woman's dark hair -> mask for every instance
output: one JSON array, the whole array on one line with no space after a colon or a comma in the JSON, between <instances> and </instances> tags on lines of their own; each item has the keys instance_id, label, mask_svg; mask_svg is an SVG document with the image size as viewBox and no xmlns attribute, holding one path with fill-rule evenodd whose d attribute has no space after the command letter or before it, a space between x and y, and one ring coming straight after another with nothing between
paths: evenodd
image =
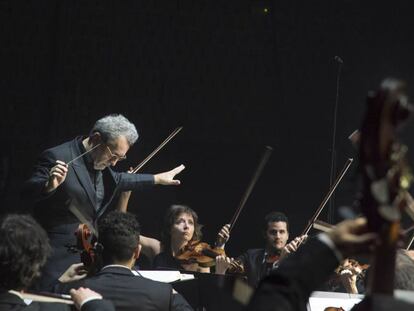
<instances>
[{"instance_id":1,"label":"woman's dark hair","mask_svg":"<svg viewBox=\"0 0 414 311\"><path fill-rule=\"evenodd\" d=\"M198 216L196 212L188 206L182 205L172 205L167 211L166 216L165 214L161 235L161 242L162 246L165 251L170 251L171 243L171 229L173 225L177 219L181 214L188 214L192 216L194 221L194 233L192 239L189 241L201 241L202 235L201 228L202 230L202 225L198 223Z\"/></svg>"},{"instance_id":2,"label":"woman's dark hair","mask_svg":"<svg viewBox=\"0 0 414 311\"><path fill-rule=\"evenodd\" d=\"M30 215L10 214L3 217L0 221L0 286L2 290L20 290L28 288L32 282L34 278L40 275L40 269L43 267L50 252L50 247L48 237L45 231Z\"/></svg>"}]
</instances>

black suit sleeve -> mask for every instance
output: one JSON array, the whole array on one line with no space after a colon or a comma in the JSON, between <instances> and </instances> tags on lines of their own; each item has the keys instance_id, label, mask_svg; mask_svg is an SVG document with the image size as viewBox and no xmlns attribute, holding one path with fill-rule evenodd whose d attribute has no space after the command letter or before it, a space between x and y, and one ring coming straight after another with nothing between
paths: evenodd
<instances>
[{"instance_id":1,"label":"black suit sleeve","mask_svg":"<svg viewBox=\"0 0 414 311\"><path fill-rule=\"evenodd\" d=\"M84 279L80 280L64 283L58 281L53 284L53 287L52 292L56 293L65 294L69 294L70 290L73 289L77 289L80 287L87 287L84 283Z\"/></svg>"},{"instance_id":2,"label":"black suit sleeve","mask_svg":"<svg viewBox=\"0 0 414 311\"><path fill-rule=\"evenodd\" d=\"M254 311L305 310L310 294L326 280L339 263L333 251L326 245L318 239L311 239L305 244L298 251L282 262L278 269L275 270L268 276L261 281L249 305L248 310Z\"/></svg>"},{"instance_id":3,"label":"black suit sleeve","mask_svg":"<svg viewBox=\"0 0 414 311\"><path fill-rule=\"evenodd\" d=\"M249 262L248 253L246 252L242 254L235 259L239 261L242 262L243 266L246 268Z\"/></svg>"},{"instance_id":4,"label":"black suit sleeve","mask_svg":"<svg viewBox=\"0 0 414 311\"><path fill-rule=\"evenodd\" d=\"M112 173L117 185L117 188L121 191L137 190L141 189L145 187L154 185L154 176L150 174L137 174L123 173L115 172L111 170Z\"/></svg>"},{"instance_id":5,"label":"black suit sleeve","mask_svg":"<svg viewBox=\"0 0 414 311\"><path fill-rule=\"evenodd\" d=\"M115 311L115 308L111 301L107 300L100 299L97 299L86 302L81 308L81 311Z\"/></svg>"},{"instance_id":6,"label":"black suit sleeve","mask_svg":"<svg viewBox=\"0 0 414 311\"><path fill-rule=\"evenodd\" d=\"M24 182L21 192L22 197L25 199L29 199L37 201L50 197L55 191L44 195L43 191L46 183L49 178L49 172L52 167L56 164L56 158L50 150L46 150L40 155L36 164L33 172L31 176L28 180Z\"/></svg>"},{"instance_id":7,"label":"black suit sleeve","mask_svg":"<svg viewBox=\"0 0 414 311\"><path fill-rule=\"evenodd\" d=\"M182 295L178 293L173 293L171 299L171 310L174 311L192 311L193 309L188 303Z\"/></svg>"}]
</instances>

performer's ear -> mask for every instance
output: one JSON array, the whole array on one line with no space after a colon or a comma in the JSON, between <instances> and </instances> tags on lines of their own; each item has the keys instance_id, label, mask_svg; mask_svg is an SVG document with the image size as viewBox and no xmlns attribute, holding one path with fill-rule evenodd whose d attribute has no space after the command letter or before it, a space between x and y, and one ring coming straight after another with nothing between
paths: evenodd
<instances>
[{"instance_id":1,"label":"performer's ear","mask_svg":"<svg viewBox=\"0 0 414 311\"><path fill-rule=\"evenodd\" d=\"M89 140L92 145L96 145L101 143L103 142L102 139L102 135L98 132L94 132L89 136Z\"/></svg>"}]
</instances>

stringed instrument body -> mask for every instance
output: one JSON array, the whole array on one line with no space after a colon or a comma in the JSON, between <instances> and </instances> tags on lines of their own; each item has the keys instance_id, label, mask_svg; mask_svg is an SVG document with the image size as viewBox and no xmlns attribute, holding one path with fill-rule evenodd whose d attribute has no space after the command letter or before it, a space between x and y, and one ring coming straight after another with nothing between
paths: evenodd
<instances>
[{"instance_id":1,"label":"stringed instrument body","mask_svg":"<svg viewBox=\"0 0 414 311\"><path fill-rule=\"evenodd\" d=\"M197 241L193 241L188 243L188 245L183 249L181 253L174 257L183 265L187 265L196 264L201 267L211 267L215 265L215 257L222 255L226 255L224 249L211 247L208 243Z\"/></svg>"},{"instance_id":2,"label":"stringed instrument body","mask_svg":"<svg viewBox=\"0 0 414 311\"><path fill-rule=\"evenodd\" d=\"M81 261L84 265L87 271L89 276L94 274L99 271L102 266L102 260L101 255L103 247L97 242L97 237L95 236L87 225L82 223L83 224L79 224L78 228L75 233L76 238L77 242L77 247L80 252Z\"/></svg>"},{"instance_id":3,"label":"stringed instrument body","mask_svg":"<svg viewBox=\"0 0 414 311\"><path fill-rule=\"evenodd\" d=\"M358 199L361 210L367 219L369 231L377 233L379 238L377 245L373 245L374 251L370 264L366 298L360 304L353 309L358 310L373 310L382 305L378 301L385 298L391 305L399 303L392 298L394 290L395 263L397 246L401 236L400 224L401 210L406 204L404 200L404 194L408 188L411 180L411 175L406 159L407 148L397 141L397 130L410 114L411 108L407 101L405 93L405 84L399 80L387 79L382 84L379 90L368 95L366 111L362 124L359 145L360 171L362 186Z\"/></svg>"}]
</instances>

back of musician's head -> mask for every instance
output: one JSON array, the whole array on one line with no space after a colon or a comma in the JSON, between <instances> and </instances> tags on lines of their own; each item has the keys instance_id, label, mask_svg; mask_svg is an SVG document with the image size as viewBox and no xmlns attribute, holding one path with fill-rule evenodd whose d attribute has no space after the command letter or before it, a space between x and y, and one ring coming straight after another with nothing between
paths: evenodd
<instances>
[{"instance_id":1,"label":"back of musician's head","mask_svg":"<svg viewBox=\"0 0 414 311\"><path fill-rule=\"evenodd\" d=\"M264 221L262 227L263 232L266 232L268 228L269 223L278 222L285 222L286 224L287 231L289 232L289 222L287 217L284 213L278 212L272 211L274 212L271 212L265 216Z\"/></svg>"},{"instance_id":2,"label":"back of musician's head","mask_svg":"<svg viewBox=\"0 0 414 311\"><path fill-rule=\"evenodd\" d=\"M167 211L165 215L162 229L161 234L161 243L164 249L169 249L171 242L171 230L174 224L178 218L181 214L187 214L192 216L194 223L194 233L191 241L201 241L202 237L202 233L201 230L203 226L198 222L198 215L193 209L188 206L184 205L172 205Z\"/></svg>"},{"instance_id":3,"label":"back of musician's head","mask_svg":"<svg viewBox=\"0 0 414 311\"><path fill-rule=\"evenodd\" d=\"M138 134L135 125L128 120L127 118L120 114L112 114L104 117L96 121L90 133L90 135L97 132L101 135L103 140L105 143L113 141L117 139L121 136L124 136L127 140L129 145L132 146L136 142L138 138Z\"/></svg>"},{"instance_id":4,"label":"back of musician's head","mask_svg":"<svg viewBox=\"0 0 414 311\"><path fill-rule=\"evenodd\" d=\"M408 290L414 291L414 260L411 259L405 250L398 250L396 258L396 265L395 272L394 287L395 289Z\"/></svg>"},{"instance_id":5,"label":"back of musician's head","mask_svg":"<svg viewBox=\"0 0 414 311\"><path fill-rule=\"evenodd\" d=\"M127 212L125 213L117 211L113 211L109 213L98 222L99 243L103 246L102 258L105 265L112 264L118 262L125 262L131 259L135 250L138 246L140 237L140 225L135 215Z\"/></svg>"},{"instance_id":6,"label":"back of musician's head","mask_svg":"<svg viewBox=\"0 0 414 311\"><path fill-rule=\"evenodd\" d=\"M29 215L10 214L1 218L0 223L0 288L3 290L11 290L9 289L19 290L27 288L31 283L34 278L40 275L39 270L43 267L50 252L50 247L47 235L43 228Z\"/></svg>"}]
</instances>

